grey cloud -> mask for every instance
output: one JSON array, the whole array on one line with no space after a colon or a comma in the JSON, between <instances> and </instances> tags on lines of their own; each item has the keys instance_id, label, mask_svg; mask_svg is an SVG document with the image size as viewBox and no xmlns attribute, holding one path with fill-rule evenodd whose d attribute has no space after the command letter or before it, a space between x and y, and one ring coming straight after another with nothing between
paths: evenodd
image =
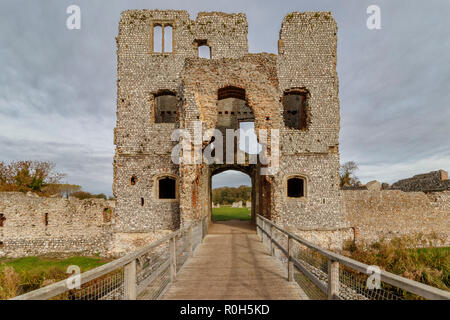
<instances>
[{"instance_id":1,"label":"grey cloud","mask_svg":"<svg viewBox=\"0 0 450 320\"><path fill-rule=\"evenodd\" d=\"M116 51L115 42L121 10L140 8L186 9L194 19L199 11L245 12L249 23L249 47L251 52L277 52L278 34L284 15L291 11L306 11L319 10L332 11L338 23L338 73L340 81L341 127L340 141L341 161L354 160L360 164L360 176L363 181L377 179L389 182L418 173L439 169L450 169L450 114L448 85L450 81L450 30L447 20L450 5L448 1L395 1L378 0L382 14L382 31L369 31L366 27L366 9L373 1L350 0L338 1L228 1L224 2L200 1L95 1L80 0L76 2L82 8L82 30L70 31L65 28L66 8L72 1L48 0L44 1L4 0L0 4L0 108L0 160L27 159L38 159L55 161L61 171L68 173L68 182L82 184L86 190L111 194L113 145L112 132L115 125L116 79ZM240 185L244 179L231 172L216 177L216 185Z\"/></svg>"},{"instance_id":2,"label":"grey cloud","mask_svg":"<svg viewBox=\"0 0 450 320\"><path fill-rule=\"evenodd\" d=\"M251 180L249 176L241 172L232 170L230 170L216 175L212 177L212 186L213 188L217 188L227 186L234 187L238 187L242 185L246 185L250 186L251 184Z\"/></svg>"}]
</instances>

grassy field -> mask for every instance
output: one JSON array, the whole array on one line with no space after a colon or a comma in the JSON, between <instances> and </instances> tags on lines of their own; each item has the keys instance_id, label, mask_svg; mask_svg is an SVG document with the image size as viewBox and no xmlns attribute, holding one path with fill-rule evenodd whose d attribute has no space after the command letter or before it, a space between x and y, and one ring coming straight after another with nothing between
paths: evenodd
<instances>
[{"instance_id":1,"label":"grassy field","mask_svg":"<svg viewBox=\"0 0 450 320\"><path fill-rule=\"evenodd\" d=\"M95 257L83 257L73 257L65 259L50 258L36 257L27 257L15 259L0 259L0 269L9 266L13 268L16 272L20 273L32 271L44 272L48 272L55 268L65 272L70 265L75 265L79 266L82 272L86 271L93 268L100 266L108 261L101 258Z\"/></svg>"},{"instance_id":2,"label":"grassy field","mask_svg":"<svg viewBox=\"0 0 450 320\"><path fill-rule=\"evenodd\" d=\"M68 266L73 265L79 266L82 272L101 266L109 261L98 257L84 257L77 256L65 259L36 257L27 257L15 259L0 259L0 299L7 299L39 288L50 283L59 281L68 278L66 273Z\"/></svg>"},{"instance_id":3,"label":"grassy field","mask_svg":"<svg viewBox=\"0 0 450 320\"><path fill-rule=\"evenodd\" d=\"M212 217L213 221L217 221L238 220L250 220L251 218L251 209L249 208L233 208L229 206L223 206L219 208L213 208L212 211Z\"/></svg>"},{"instance_id":4,"label":"grassy field","mask_svg":"<svg viewBox=\"0 0 450 320\"><path fill-rule=\"evenodd\" d=\"M408 237L407 236L396 238L389 242L383 240L368 246L352 244L347 247L344 254L349 256L354 259L369 265L376 265L388 271L419 282L445 290L450 291L450 247L435 248L411 249L410 246L418 246L427 239L422 235Z\"/></svg>"}]
</instances>

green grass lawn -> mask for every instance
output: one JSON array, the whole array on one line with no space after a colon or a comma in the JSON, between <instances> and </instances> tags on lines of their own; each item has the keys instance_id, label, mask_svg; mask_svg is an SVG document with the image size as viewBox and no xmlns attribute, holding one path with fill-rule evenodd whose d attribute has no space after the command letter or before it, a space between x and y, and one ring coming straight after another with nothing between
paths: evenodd
<instances>
[{"instance_id":1,"label":"green grass lawn","mask_svg":"<svg viewBox=\"0 0 450 320\"><path fill-rule=\"evenodd\" d=\"M234 208L227 206L222 206L224 207L217 208L213 208L212 211L212 217L213 221L240 220L244 221L247 220L251 220L251 209L249 208Z\"/></svg>"},{"instance_id":2,"label":"green grass lawn","mask_svg":"<svg viewBox=\"0 0 450 320\"><path fill-rule=\"evenodd\" d=\"M31 272L49 272L50 270L57 269L66 272L68 266L73 265L79 266L82 272L92 269L104 264L109 261L98 257L86 257L77 256L64 259L39 257L26 257L14 259L0 259L0 269L9 266L14 268L17 273Z\"/></svg>"},{"instance_id":3,"label":"green grass lawn","mask_svg":"<svg viewBox=\"0 0 450 320\"><path fill-rule=\"evenodd\" d=\"M0 259L0 300L4 299L8 299L13 297L39 288L50 283L56 282L67 278L66 269L71 265L79 266L82 272L98 267L110 261L99 257L88 257L74 256L76 257L66 258L28 257L13 259Z\"/></svg>"}]
</instances>

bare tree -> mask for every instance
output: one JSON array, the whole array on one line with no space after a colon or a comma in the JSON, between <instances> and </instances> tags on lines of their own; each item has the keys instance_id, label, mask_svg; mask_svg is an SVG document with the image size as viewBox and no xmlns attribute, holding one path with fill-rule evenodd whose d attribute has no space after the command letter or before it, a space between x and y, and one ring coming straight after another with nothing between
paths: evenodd
<instances>
[{"instance_id":1,"label":"bare tree","mask_svg":"<svg viewBox=\"0 0 450 320\"><path fill-rule=\"evenodd\" d=\"M355 174L355 173L358 169L358 165L353 161L349 161L340 166L340 181L341 187L344 186L357 186L361 183L360 182L358 178Z\"/></svg>"}]
</instances>

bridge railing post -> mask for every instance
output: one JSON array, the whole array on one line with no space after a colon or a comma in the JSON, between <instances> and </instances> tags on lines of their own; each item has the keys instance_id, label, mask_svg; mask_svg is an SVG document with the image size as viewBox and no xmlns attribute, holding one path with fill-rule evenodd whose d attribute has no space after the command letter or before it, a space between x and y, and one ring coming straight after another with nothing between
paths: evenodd
<instances>
[{"instance_id":1,"label":"bridge railing post","mask_svg":"<svg viewBox=\"0 0 450 320\"><path fill-rule=\"evenodd\" d=\"M191 224L188 231L188 236L189 252L189 256L192 256L193 254L193 228L192 224Z\"/></svg>"},{"instance_id":2,"label":"bridge railing post","mask_svg":"<svg viewBox=\"0 0 450 320\"><path fill-rule=\"evenodd\" d=\"M288 250L287 248L288 256L288 281L293 281L294 279L294 265L292 257L293 252L293 240L291 236L289 234L288 237Z\"/></svg>"},{"instance_id":3,"label":"bridge railing post","mask_svg":"<svg viewBox=\"0 0 450 320\"><path fill-rule=\"evenodd\" d=\"M205 236L205 224L204 219L202 219L200 220L201 232L201 242L202 242Z\"/></svg>"},{"instance_id":4,"label":"bridge railing post","mask_svg":"<svg viewBox=\"0 0 450 320\"><path fill-rule=\"evenodd\" d=\"M267 221L263 220L263 244L266 245L267 243L267 239L268 237L266 231L267 233L266 222Z\"/></svg>"},{"instance_id":5,"label":"bridge railing post","mask_svg":"<svg viewBox=\"0 0 450 320\"><path fill-rule=\"evenodd\" d=\"M270 240L270 252L273 257L274 255L273 238L273 227L270 223L269 225L270 230L269 232L270 238L269 236Z\"/></svg>"},{"instance_id":6,"label":"bridge railing post","mask_svg":"<svg viewBox=\"0 0 450 320\"><path fill-rule=\"evenodd\" d=\"M169 249L170 269L170 281L172 282L175 280L176 276L176 238L174 235L169 241Z\"/></svg>"},{"instance_id":7,"label":"bridge railing post","mask_svg":"<svg viewBox=\"0 0 450 320\"><path fill-rule=\"evenodd\" d=\"M260 224L260 220L259 216L256 216L256 217L257 233L260 238L261 238L261 233L260 226L261 228Z\"/></svg>"},{"instance_id":8,"label":"bridge railing post","mask_svg":"<svg viewBox=\"0 0 450 320\"><path fill-rule=\"evenodd\" d=\"M340 285L339 278L339 262L328 259L328 285L327 290L328 296L328 300L338 300L339 298L339 290Z\"/></svg>"},{"instance_id":9,"label":"bridge railing post","mask_svg":"<svg viewBox=\"0 0 450 320\"><path fill-rule=\"evenodd\" d=\"M137 296L137 289L136 268L136 258L129 263L124 266L124 299L127 300L136 300Z\"/></svg>"}]
</instances>

